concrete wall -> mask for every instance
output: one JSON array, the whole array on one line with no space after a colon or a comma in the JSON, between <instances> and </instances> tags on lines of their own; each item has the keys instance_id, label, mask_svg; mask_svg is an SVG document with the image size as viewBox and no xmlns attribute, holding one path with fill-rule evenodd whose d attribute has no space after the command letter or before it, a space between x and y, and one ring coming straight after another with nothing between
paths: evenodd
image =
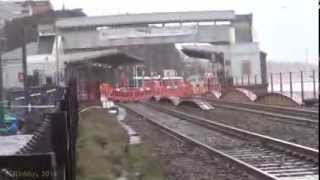
<instances>
[{"instance_id":1,"label":"concrete wall","mask_svg":"<svg viewBox=\"0 0 320 180\"><path fill-rule=\"evenodd\" d=\"M249 61L251 70L250 79L251 83L255 82L254 81L255 75L257 75L257 83L261 83L261 73L260 52L258 44L258 43L239 43L231 46L231 53L232 59L231 63L232 71L232 76L237 78L239 83L241 80L242 75L243 77L242 67L242 63L244 63L244 61ZM244 81L246 84L248 77L248 76L244 76ZM235 78L234 77L234 82L235 82Z\"/></svg>"},{"instance_id":2,"label":"concrete wall","mask_svg":"<svg viewBox=\"0 0 320 180\"><path fill-rule=\"evenodd\" d=\"M213 49L217 52L223 52L224 54L225 62L229 60L231 63L231 76L234 77L234 81L235 81L235 77L237 77L239 82L243 74L242 73L242 64L243 62L248 60L250 62L251 68L250 66L251 72L250 79L251 83L254 83L254 76L257 75L257 83L261 83L261 69L260 56L260 52L258 43L235 43L237 44L225 45L215 45ZM245 78L245 82L247 82L247 75Z\"/></svg>"}]
</instances>

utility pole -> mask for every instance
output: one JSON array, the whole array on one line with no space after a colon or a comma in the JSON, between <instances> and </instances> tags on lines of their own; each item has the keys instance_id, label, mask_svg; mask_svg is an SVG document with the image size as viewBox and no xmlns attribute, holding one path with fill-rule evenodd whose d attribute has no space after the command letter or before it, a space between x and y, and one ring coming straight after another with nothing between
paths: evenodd
<instances>
[{"instance_id":1,"label":"utility pole","mask_svg":"<svg viewBox=\"0 0 320 180\"><path fill-rule=\"evenodd\" d=\"M27 70L27 60L26 43L26 31L25 27L23 27L22 44L22 57L23 73L23 78L24 88L25 104L27 106L29 102L29 96L28 91L29 91L28 87ZM28 110L25 111L28 112Z\"/></svg>"},{"instance_id":2,"label":"utility pole","mask_svg":"<svg viewBox=\"0 0 320 180\"><path fill-rule=\"evenodd\" d=\"M3 81L2 72L3 74L2 69L2 51L4 50L5 38L1 38L0 36L0 121L3 121L4 119L4 109L3 104L4 106L3 90Z\"/></svg>"},{"instance_id":3,"label":"utility pole","mask_svg":"<svg viewBox=\"0 0 320 180\"><path fill-rule=\"evenodd\" d=\"M56 70L57 78L56 76L57 85L59 85L60 79L60 72L59 65L60 67L59 62L60 64L59 59L59 38L57 29L56 24L56 19L54 24L55 36L55 47L56 53L55 51L56 55Z\"/></svg>"}]
</instances>

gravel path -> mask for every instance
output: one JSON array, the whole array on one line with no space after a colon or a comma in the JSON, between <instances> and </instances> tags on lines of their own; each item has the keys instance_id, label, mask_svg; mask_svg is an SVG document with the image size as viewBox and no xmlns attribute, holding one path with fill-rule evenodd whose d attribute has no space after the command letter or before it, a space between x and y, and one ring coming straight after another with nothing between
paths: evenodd
<instances>
[{"instance_id":1,"label":"gravel path","mask_svg":"<svg viewBox=\"0 0 320 180\"><path fill-rule=\"evenodd\" d=\"M143 142L150 144L155 154L153 154L163 161L160 162L164 168L165 173L168 180L231 180L235 179L242 180L254 180L254 177L249 177L241 172L231 167L229 167L223 162L221 160L210 155L206 152L198 148L192 147L170 136L166 133L162 131L157 127L151 124L131 112L127 117L125 121L138 132L139 132ZM215 132L209 131L204 132L202 128L197 130L193 129L189 135L198 136L197 133L205 133L203 140L204 141L210 142L210 144L227 148L226 144L240 146L247 144L240 140L230 143L230 139L226 136L222 137L221 134ZM180 129L186 130L185 123L176 119L172 119L173 123L169 123L173 126ZM194 126L193 128L198 128ZM173 122L178 121L180 122Z\"/></svg>"},{"instance_id":2,"label":"gravel path","mask_svg":"<svg viewBox=\"0 0 320 180\"><path fill-rule=\"evenodd\" d=\"M261 115L252 114L245 112L234 111L226 109L220 108L216 108L213 110L207 111L203 111L198 108L193 107L189 106L181 106L177 107L166 103L161 103L164 105L171 108L196 115L211 120L229 125L243 129L255 132L276 138L306 146L317 149L319 149L319 129L314 129L303 127L296 126L270 120L270 117L265 116Z\"/></svg>"}]
</instances>

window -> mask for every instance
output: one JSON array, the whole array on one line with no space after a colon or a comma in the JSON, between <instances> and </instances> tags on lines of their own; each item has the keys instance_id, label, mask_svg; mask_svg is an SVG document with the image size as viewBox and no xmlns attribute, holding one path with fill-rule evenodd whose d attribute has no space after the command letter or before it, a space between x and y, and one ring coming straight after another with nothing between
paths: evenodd
<instances>
[{"instance_id":1,"label":"window","mask_svg":"<svg viewBox=\"0 0 320 180\"><path fill-rule=\"evenodd\" d=\"M178 27L182 24L180 23L167 23L166 22L165 27Z\"/></svg>"},{"instance_id":2,"label":"window","mask_svg":"<svg viewBox=\"0 0 320 180\"><path fill-rule=\"evenodd\" d=\"M55 36L40 36L39 39L39 54L51 54L52 52L54 42L55 38Z\"/></svg>"},{"instance_id":3,"label":"window","mask_svg":"<svg viewBox=\"0 0 320 180\"><path fill-rule=\"evenodd\" d=\"M195 22L185 22L181 24L184 26L197 26L197 23Z\"/></svg>"},{"instance_id":4,"label":"window","mask_svg":"<svg viewBox=\"0 0 320 180\"><path fill-rule=\"evenodd\" d=\"M198 24L202 26L211 26L215 24L216 23L212 21L209 21L205 22L199 22Z\"/></svg>"},{"instance_id":5,"label":"window","mask_svg":"<svg viewBox=\"0 0 320 180\"><path fill-rule=\"evenodd\" d=\"M217 20L216 25L230 25L232 23L229 21L218 21Z\"/></svg>"},{"instance_id":6,"label":"window","mask_svg":"<svg viewBox=\"0 0 320 180\"><path fill-rule=\"evenodd\" d=\"M152 27L158 27L162 28L163 26L163 24L150 24L147 26Z\"/></svg>"}]
</instances>

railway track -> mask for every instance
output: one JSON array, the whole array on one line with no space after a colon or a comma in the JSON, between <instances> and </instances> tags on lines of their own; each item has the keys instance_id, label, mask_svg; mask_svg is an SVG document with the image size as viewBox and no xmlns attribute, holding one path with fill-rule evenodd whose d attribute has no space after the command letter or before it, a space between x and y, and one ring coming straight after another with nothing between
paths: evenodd
<instances>
[{"instance_id":1,"label":"railway track","mask_svg":"<svg viewBox=\"0 0 320 180\"><path fill-rule=\"evenodd\" d=\"M233 110L252 113L265 116L270 117L270 121L271 120L281 121L285 123L289 123L295 125L308 127L313 128L319 128L318 112L316 111L307 110L295 108L282 107L278 106L264 105L252 103L242 103L230 102L219 100L213 100L212 98L202 97L197 97L197 99L207 100L210 104L216 107Z\"/></svg>"},{"instance_id":2,"label":"railway track","mask_svg":"<svg viewBox=\"0 0 320 180\"><path fill-rule=\"evenodd\" d=\"M240 129L225 125L177 111L168 108L147 104L147 106L139 104L125 104L124 107L136 113L175 136L196 146L198 146L219 157L236 167L262 180L305 180L318 179L318 152L317 150L265 136Z\"/></svg>"},{"instance_id":3,"label":"railway track","mask_svg":"<svg viewBox=\"0 0 320 180\"><path fill-rule=\"evenodd\" d=\"M319 116L319 111L307 109L297 108L291 107L287 107L271 105L267 105L255 103L247 103L243 102L241 103L237 102L233 102L220 100L216 100L212 98L208 97L201 97L199 98L207 100L213 103L220 103L222 104L235 106L253 109L259 110L287 115L293 116L306 118L309 119L318 120Z\"/></svg>"}]
</instances>

